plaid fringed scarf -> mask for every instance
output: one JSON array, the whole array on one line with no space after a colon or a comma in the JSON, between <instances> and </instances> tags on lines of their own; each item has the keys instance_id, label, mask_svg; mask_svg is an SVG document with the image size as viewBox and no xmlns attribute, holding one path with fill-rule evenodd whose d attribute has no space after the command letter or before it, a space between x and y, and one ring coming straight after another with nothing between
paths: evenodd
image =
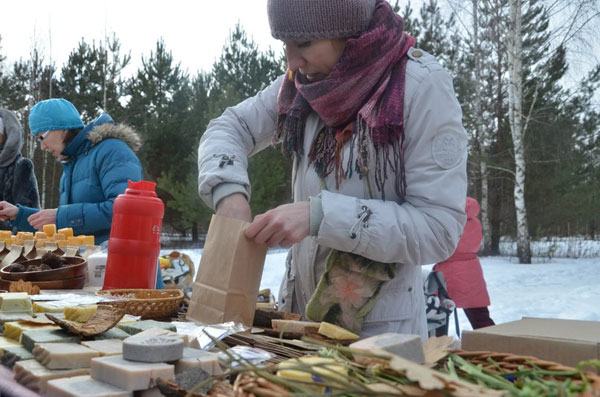
<instances>
[{"instance_id":1,"label":"plaid fringed scarf","mask_svg":"<svg viewBox=\"0 0 600 397\"><path fill-rule=\"evenodd\" d=\"M337 188L343 178L351 177L353 168L360 175L363 169L368 169L369 144L373 145L375 152L375 179L377 187L385 200L384 185L388 175L388 165L395 176L395 187L398 195L404 198L406 187L403 152L405 75L408 51L414 44L414 39L404 32L404 23L401 17L395 14L386 0L378 0L369 29L356 38L348 39L343 55L324 80L309 83L298 73L289 73L281 86L277 104L278 122L275 142L282 141L284 151L302 156L305 124L307 116L314 110L326 126L318 133L308 157L321 179L335 170ZM351 155L344 170L342 151L343 145L349 139L358 148L356 158Z\"/></svg>"}]
</instances>

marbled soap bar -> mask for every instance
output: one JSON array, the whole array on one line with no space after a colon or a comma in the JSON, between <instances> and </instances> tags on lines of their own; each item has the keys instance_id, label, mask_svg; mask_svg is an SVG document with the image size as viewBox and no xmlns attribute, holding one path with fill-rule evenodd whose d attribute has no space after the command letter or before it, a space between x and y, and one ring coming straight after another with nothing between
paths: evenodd
<instances>
[{"instance_id":1,"label":"marbled soap bar","mask_svg":"<svg viewBox=\"0 0 600 397\"><path fill-rule=\"evenodd\" d=\"M175 372L178 374L190 368L201 368L212 376L213 375L219 375L224 372L219 364L217 353L214 353L202 350L190 348L184 348L183 357L175 362Z\"/></svg>"},{"instance_id":2,"label":"marbled soap bar","mask_svg":"<svg viewBox=\"0 0 600 397\"><path fill-rule=\"evenodd\" d=\"M32 312L32 303L30 298L28 294L24 292L10 292L6 293L0 293L0 312L9 312L13 313L16 312L23 313L23 312L31 314Z\"/></svg>"},{"instance_id":3,"label":"marbled soap bar","mask_svg":"<svg viewBox=\"0 0 600 397\"><path fill-rule=\"evenodd\" d=\"M3 365L9 368L13 368L16 362L24 360L28 360L34 358L31 352L30 352L23 347L19 345L20 346L8 346L3 348L3 352L0 361Z\"/></svg>"},{"instance_id":4,"label":"marbled soap bar","mask_svg":"<svg viewBox=\"0 0 600 397\"><path fill-rule=\"evenodd\" d=\"M175 332L177 331L176 327L172 324L167 322L162 322L151 320L144 320L131 323L118 324L117 327L123 330L129 334L134 335L143 331L147 330L151 328L159 328L164 329Z\"/></svg>"},{"instance_id":5,"label":"marbled soap bar","mask_svg":"<svg viewBox=\"0 0 600 397\"><path fill-rule=\"evenodd\" d=\"M67 320L79 322L83 323L88 321L97 311L97 305L80 305L82 306L65 307L64 310L65 319Z\"/></svg>"},{"instance_id":6,"label":"marbled soap bar","mask_svg":"<svg viewBox=\"0 0 600 397\"><path fill-rule=\"evenodd\" d=\"M95 357L99 357L100 353L87 347L74 343L40 343L35 345L32 352L36 360L50 369L62 369L89 368L91 359Z\"/></svg>"},{"instance_id":7,"label":"marbled soap bar","mask_svg":"<svg viewBox=\"0 0 600 397\"><path fill-rule=\"evenodd\" d=\"M2 351L4 347L15 346L22 346L20 343L12 339L8 338L2 336L1 338L0 336L0 352Z\"/></svg>"},{"instance_id":8,"label":"marbled soap bar","mask_svg":"<svg viewBox=\"0 0 600 397\"><path fill-rule=\"evenodd\" d=\"M23 333L28 331L51 330L57 330L61 328L56 325L38 324L26 322L9 322L4 324L4 330L3 335L8 338L13 339L17 341L21 341L21 337Z\"/></svg>"},{"instance_id":9,"label":"marbled soap bar","mask_svg":"<svg viewBox=\"0 0 600 397\"><path fill-rule=\"evenodd\" d=\"M14 367L14 379L19 383L32 390L45 394L48 380L62 378L70 377L89 374L90 368L61 370L56 370L48 369L36 360L32 359L17 362Z\"/></svg>"},{"instance_id":10,"label":"marbled soap bar","mask_svg":"<svg viewBox=\"0 0 600 397\"><path fill-rule=\"evenodd\" d=\"M175 380L174 366L169 364L161 363L150 363L127 361L120 355L118 356L108 356L91 359L91 375L94 379L99 380L129 391L146 390L155 386L156 379L160 377L166 380Z\"/></svg>"},{"instance_id":11,"label":"marbled soap bar","mask_svg":"<svg viewBox=\"0 0 600 397\"><path fill-rule=\"evenodd\" d=\"M32 351L36 343L79 343L80 337L76 335L69 334L61 330L34 330L32 331L27 331L23 333L21 341L23 345L27 350Z\"/></svg>"},{"instance_id":12,"label":"marbled soap bar","mask_svg":"<svg viewBox=\"0 0 600 397\"><path fill-rule=\"evenodd\" d=\"M124 331L120 329L115 327L101 334L94 337L94 340L115 339L123 340L131 336L131 335Z\"/></svg>"},{"instance_id":13,"label":"marbled soap bar","mask_svg":"<svg viewBox=\"0 0 600 397\"><path fill-rule=\"evenodd\" d=\"M107 339L103 340L82 341L81 344L82 345L98 352L99 352L100 356L104 356L121 355L123 348L123 344L122 340L116 339Z\"/></svg>"},{"instance_id":14,"label":"marbled soap bar","mask_svg":"<svg viewBox=\"0 0 600 397\"><path fill-rule=\"evenodd\" d=\"M122 389L104 382L98 381L87 375L69 378L56 379L48 381L47 392L47 397L79 397L83 396L88 397L133 397L133 393Z\"/></svg>"}]
</instances>

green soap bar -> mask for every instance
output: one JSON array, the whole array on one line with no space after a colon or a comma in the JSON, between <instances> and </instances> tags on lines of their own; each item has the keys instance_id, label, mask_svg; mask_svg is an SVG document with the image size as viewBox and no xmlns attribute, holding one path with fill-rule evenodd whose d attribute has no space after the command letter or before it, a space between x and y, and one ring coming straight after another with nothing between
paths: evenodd
<instances>
[{"instance_id":1,"label":"green soap bar","mask_svg":"<svg viewBox=\"0 0 600 397\"><path fill-rule=\"evenodd\" d=\"M123 340L130 336L128 333L120 329L115 327L101 334L94 336L93 340L115 339Z\"/></svg>"},{"instance_id":2,"label":"green soap bar","mask_svg":"<svg viewBox=\"0 0 600 397\"><path fill-rule=\"evenodd\" d=\"M145 320L141 321L128 323L118 324L117 327L123 330L129 334L129 335L133 335L151 328L160 328L171 331L177 332L176 328L173 324L165 322L161 322L152 320Z\"/></svg>"},{"instance_id":3,"label":"green soap bar","mask_svg":"<svg viewBox=\"0 0 600 397\"><path fill-rule=\"evenodd\" d=\"M33 354L22 346L8 346L2 348L3 352L0 362L7 367L12 368L17 361L32 359L34 358Z\"/></svg>"},{"instance_id":4,"label":"green soap bar","mask_svg":"<svg viewBox=\"0 0 600 397\"><path fill-rule=\"evenodd\" d=\"M36 331L24 331L21 337L21 342L27 350L31 351L36 343L70 343L68 342L79 343L80 341L80 337L76 335L73 335L61 330L40 330Z\"/></svg>"}]
</instances>

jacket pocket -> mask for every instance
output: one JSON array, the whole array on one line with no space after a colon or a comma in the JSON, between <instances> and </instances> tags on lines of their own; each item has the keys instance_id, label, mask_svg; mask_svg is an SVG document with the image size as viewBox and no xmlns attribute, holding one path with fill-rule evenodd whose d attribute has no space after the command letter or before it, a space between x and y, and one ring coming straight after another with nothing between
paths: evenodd
<instances>
[{"instance_id":1,"label":"jacket pocket","mask_svg":"<svg viewBox=\"0 0 600 397\"><path fill-rule=\"evenodd\" d=\"M382 289L377 301L370 313L365 318L364 323L389 322L406 320L412 318L415 312L416 300L414 288L410 287L404 288Z\"/></svg>"}]
</instances>

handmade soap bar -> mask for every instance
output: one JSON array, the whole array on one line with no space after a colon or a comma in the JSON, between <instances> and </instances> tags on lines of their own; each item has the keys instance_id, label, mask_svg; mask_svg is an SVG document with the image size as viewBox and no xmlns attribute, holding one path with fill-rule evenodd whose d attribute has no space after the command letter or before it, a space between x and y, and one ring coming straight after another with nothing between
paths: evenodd
<instances>
[{"instance_id":1,"label":"handmade soap bar","mask_svg":"<svg viewBox=\"0 0 600 397\"><path fill-rule=\"evenodd\" d=\"M273 319L271 321L273 329L279 331L299 333L305 334L307 328L319 328L322 323L316 322L310 322L293 320Z\"/></svg>"},{"instance_id":2,"label":"handmade soap bar","mask_svg":"<svg viewBox=\"0 0 600 397\"><path fill-rule=\"evenodd\" d=\"M322 322L318 330L318 333L332 339L343 340L355 340L359 339L359 336L343 328L333 324L326 322Z\"/></svg>"},{"instance_id":3,"label":"handmade soap bar","mask_svg":"<svg viewBox=\"0 0 600 397\"><path fill-rule=\"evenodd\" d=\"M67 238L69 237L73 237L74 236L73 229L71 228L62 228L57 231L58 234L62 234L63 235Z\"/></svg>"},{"instance_id":4,"label":"handmade soap bar","mask_svg":"<svg viewBox=\"0 0 600 397\"><path fill-rule=\"evenodd\" d=\"M97 305L82 305L80 306L76 306L68 307L64 308L64 314L66 320L74 321L83 323L88 321L97 311Z\"/></svg>"},{"instance_id":5,"label":"handmade soap bar","mask_svg":"<svg viewBox=\"0 0 600 397\"><path fill-rule=\"evenodd\" d=\"M133 397L133 393L122 389L104 382L99 381L94 379L88 375L74 377L50 380L47 385L47 397L79 397L83 396L88 397Z\"/></svg>"},{"instance_id":6,"label":"handmade soap bar","mask_svg":"<svg viewBox=\"0 0 600 397\"><path fill-rule=\"evenodd\" d=\"M160 328L168 330L175 332L177 331L175 325L165 322L160 322L152 320L145 320L132 323L121 323L116 326L129 334L134 335L145 330L152 328Z\"/></svg>"},{"instance_id":7,"label":"handmade soap bar","mask_svg":"<svg viewBox=\"0 0 600 397\"><path fill-rule=\"evenodd\" d=\"M0 351L2 351L4 347L15 346L22 346L21 344L16 341L12 339L7 338L2 336L0 336Z\"/></svg>"},{"instance_id":8,"label":"handmade soap bar","mask_svg":"<svg viewBox=\"0 0 600 397\"><path fill-rule=\"evenodd\" d=\"M121 355L123 348L123 344L122 340L116 339L107 339L103 340L82 341L81 345L85 346L100 353L100 356L104 356Z\"/></svg>"},{"instance_id":9,"label":"handmade soap bar","mask_svg":"<svg viewBox=\"0 0 600 397\"><path fill-rule=\"evenodd\" d=\"M183 340L177 337L158 336L140 337L134 336L123 340L123 357L127 360L151 363L170 361L174 361L182 358L184 345Z\"/></svg>"},{"instance_id":10,"label":"handmade soap bar","mask_svg":"<svg viewBox=\"0 0 600 397\"><path fill-rule=\"evenodd\" d=\"M112 339L116 339L123 340L131 336L130 335L130 334L120 329L115 327L101 334L94 337L94 340Z\"/></svg>"},{"instance_id":11,"label":"handmade soap bar","mask_svg":"<svg viewBox=\"0 0 600 397\"><path fill-rule=\"evenodd\" d=\"M32 359L17 362L14 367L14 379L19 383L32 390L45 394L47 385L47 381L53 379L70 377L89 374L90 368L62 370L56 370L48 369L36 360Z\"/></svg>"},{"instance_id":12,"label":"handmade soap bar","mask_svg":"<svg viewBox=\"0 0 600 397\"><path fill-rule=\"evenodd\" d=\"M416 335L392 333L386 333L374 336L353 343L348 346L352 349L367 351L371 351L374 349L380 349L418 363L423 363L425 360L422 340L420 336Z\"/></svg>"},{"instance_id":13,"label":"handmade soap bar","mask_svg":"<svg viewBox=\"0 0 600 397\"><path fill-rule=\"evenodd\" d=\"M9 292L7 293L0 293L0 311L5 312L10 312L12 313L17 312L21 313L24 312L32 314L32 303L30 298L27 293L23 292Z\"/></svg>"},{"instance_id":14,"label":"handmade soap bar","mask_svg":"<svg viewBox=\"0 0 600 397\"><path fill-rule=\"evenodd\" d=\"M162 363L148 363L128 361L121 356L106 356L92 359L91 364L91 375L94 379L109 383L123 389L132 391L149 389L155 386L156 379L160 377L166 380L172 380L175 378L173 365Z\"/></svg>"},{"instance_id":15,"label":"handmade soap bar","mask_svg":"<svg viewBox=\"0 0 600 397\"><path fill-rule=\"evenodd\" d=\"M151 328L144 331L137 333L131 337L144 337L159 336L176 337L181 338L184 342L184 347L189 347L189 335L180 334L176 332L171 331L161 328Z\"/></svg>"},{"instance_id":16,"label":"handmade soap bar","mask_svg":"<svg viewBox=\"0 0 600 397\"><path fill-rule=\"evenodd\" d=\"M32 352L36 360L50 369L62 369L89 368L91 359L100 356L99 352L75 343L41 343L35 345Z\"/></svg>"},{"instance_id":17,"label":"handmade soap bar","mask_svg":"<svg viewBox=\"0 0 600 397\"><path fill-rule=\"evenodd\" d=\"M63 313L64 307L54 304L50 302L34 302L33 305L33 312L36 313Z\"/></svg>"},{"instance_id":18,"label":"handmade soap bar","mask_svg":"<svg viewBox=\"0 0 600 397\"><path fill-rule=\"evenodd\" d=\"M38 330L28 331L24 332L22 336L21 341L23 345L27 350L32 351L36 343L79 343L80 337L76 335L73 335L61 330L52 329L50 330Z\"/></svg>"},{"instance_id":19,"label":"handmade soap bar","mask_svg":"<svg viewBox=\"0 0 600 397\"><path fill-rule=\"evenodd\" d=\"M198 349L188 348L184 348L183 357L175 362L175 372L178 374L190 368L201 368L212 376L213 375L221 375L223 372L218 360L218 354Z\"/></svg>"},{"instance_id":20,"label":"handmade soap bar","mask_svg":"<svg viewBox=\"0 0 600 397\"><path fill-rule=\"evenodd\" d=\"M3 353L0 361L5 367L12 368L15 364L15 363L19 361L32 359L34 358L31 352L30 352L21 346L8 346L3 348Z\"/></svg>"},{"instance_id":21,"label":"handmade soap bar","mask_svg":"<svg viewBox=\"0 0 600 397\"><path fill-rule=\"evenodd\" d=\"M47 237L50 238L56 233L56 225L54 224L46 224L48 225L43 225L43 232L46 233Z\"/></svg>"},{"instance_id":22,"label":"handmade soap bar","mask_svg":"<svg viewBox=\"0 0 600 397\"><path fill-rule=\"evenodd\" d=\"M13 340L21 341L21 337L22 333L27 331L50 330L57 330L61 328L55 325L39 324L31 323L27 322L27 323L18 321L20 322L9 322L4 324L4 330L3 335L8 338L15 339Z\"/></svg>"}]
</instances>

